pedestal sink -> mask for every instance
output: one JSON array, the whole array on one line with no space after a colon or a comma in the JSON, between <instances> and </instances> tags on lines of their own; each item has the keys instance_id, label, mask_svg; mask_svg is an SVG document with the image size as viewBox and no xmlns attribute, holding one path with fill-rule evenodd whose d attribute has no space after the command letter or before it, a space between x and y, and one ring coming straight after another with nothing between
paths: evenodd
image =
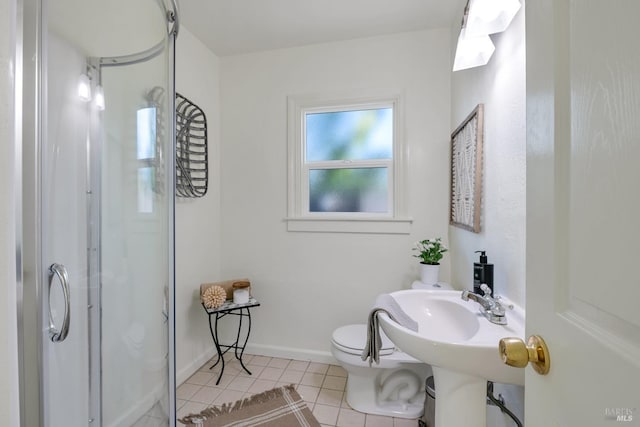
<instances>
[{"instance_id":1,"label":"pedestal sink","mask_svg":"<svg viewBox=\"0 0 640 427\"><path fill-rule=\"evenodd\" d=\"M524 340L524 313L519 306L507 311L507 325L498 325L490 322L479 310L479 305L472 301L462 301L460 291L403 290L391 294L405 312L418 323L418 331L414 332L400 325L384 314L379 315L381 327L398 348L419 360L432 365L436 392L436 426L441 427L486 427L486 381L524 385L524 370L503 365L498 350L499 339L506 337L518 337ZM510 301L502 301L503 305L508 305Z\"/></svg>"}]
</instances>

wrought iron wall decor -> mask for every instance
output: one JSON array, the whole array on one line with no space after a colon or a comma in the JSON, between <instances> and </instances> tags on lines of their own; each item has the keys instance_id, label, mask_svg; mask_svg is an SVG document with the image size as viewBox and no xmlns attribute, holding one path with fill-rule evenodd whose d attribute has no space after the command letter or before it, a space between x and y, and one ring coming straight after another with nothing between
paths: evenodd
<instances>
[{"instance_id":1,"label":"wrought iron wall decor","mask_svg":"<svg viewBox=\"0 0 640 427\"><path fill-rule=\"evenodd\" d=\"M176 193L178 197L195 198L204 196L208 188L208 159L207 136L207 123L205 114L202 109L180 94L176 92Z\"/></svg>"},{"instance_id":2,"label":"wrought iron wall decor","mask_svg":"<svg viewBox=\"0 0 640 427\"><path fill-rule=\"evenodd\" d=\"M476 233L480 233L480 218L482 186L483 124L483 104L479 104L472 112L451 135L451 187L450 210L450 224Z\"/></svg>"}]
</instances>

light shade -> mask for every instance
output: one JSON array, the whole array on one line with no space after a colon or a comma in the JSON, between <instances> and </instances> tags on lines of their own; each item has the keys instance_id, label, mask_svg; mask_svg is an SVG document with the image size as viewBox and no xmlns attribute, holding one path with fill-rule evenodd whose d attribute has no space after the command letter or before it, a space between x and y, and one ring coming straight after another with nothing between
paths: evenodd
<instances>
[{"instance_id":1,"label":"light shade","mask_svg":"<svg viewBox=\"0 0 640 427\"><path fill-rule=\"evenodd\" d=\"M465 27L468 37L498 33L506 30L521 6L520 0L470 0L468 14Z\"/></svg>"},{"instance_id":2,"label":"light shade","mask_svg":"<svg viewBox=\"0 0 640 427\"><path fill-rule=\"evenodd\" d=\"M78 81L78 95L80 99L84 102L89 102L91 99L91 86L89 77L85 74L81 74Z\"/></svg>"},{"instance_id":3,"label":"light shade","mask_svg":"<svg viewBox=\"0 0 640 427\"><path fill-rule=\"evenodd\" d=\"M457 71L487 64L496 48L487 34L474 37L467 36L465 29L462 29L458 40L454 62L453 71Z\"/></svg>"},{"instance_id":4,"label":"light shade","mask_svg":"<svg viewBox=\"0 0 640 427\"><path fill-rule=\"evenodd\" d=\"M105 108L105 104L104 91L101 85L97 85L95 88L95 92L94 97L95 106L98 110L103 111Z\"/></svg>"}]
</instances>

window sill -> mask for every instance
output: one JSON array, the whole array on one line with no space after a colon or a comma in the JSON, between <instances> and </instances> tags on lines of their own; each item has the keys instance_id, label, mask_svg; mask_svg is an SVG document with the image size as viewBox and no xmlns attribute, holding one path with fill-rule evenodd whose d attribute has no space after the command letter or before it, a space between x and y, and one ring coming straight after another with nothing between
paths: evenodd
<instances>
[{"instance_id":1,"label":"window sill","mask_svg":"<svg viewBox=\"0 0 640 427\"><path fill-rule=\"evenodd\" d=\"M322 232L345 233L395 234L409 234L411 230L412 218L376 219L360 219L314 218L285 218L287 225L287 231L294 232Z\"/></svg>"}]
</instances>

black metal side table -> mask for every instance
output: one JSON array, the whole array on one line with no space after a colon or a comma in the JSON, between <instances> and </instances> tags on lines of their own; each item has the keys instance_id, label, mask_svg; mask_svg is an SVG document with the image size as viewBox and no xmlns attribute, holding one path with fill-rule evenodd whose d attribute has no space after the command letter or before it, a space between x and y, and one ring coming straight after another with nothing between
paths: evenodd
<instances>
[{"instance_id":1,"label":"black metal side table","mask_svg":"<svg viewBox=\"0 0 640 427\"><path fill-rule=\"evenodd\" d=\"M218 357L215 363L208 369L212 369L221 362L221 370L215 385L218 385L222 377L225 366L224 356L230 349L234 349L235 356L240 362L243 369L250 375L252 374L243 363L242 358L251 330L251 317L250 308L260 306L260 304L255 298L250 297L248 302L244 304L236 304L231 301L226 301L222 306L212 309L203 306L209 317L209 325L211 333L217 352ZM240 316L239 321L238 330L235 342L229 345L220 344L218 336L218 320L228 315L233 315ZM248 320L248 328L242 344L240 338L242 327L242 320L245 316Z\"/></svg>"}]
</instances>

